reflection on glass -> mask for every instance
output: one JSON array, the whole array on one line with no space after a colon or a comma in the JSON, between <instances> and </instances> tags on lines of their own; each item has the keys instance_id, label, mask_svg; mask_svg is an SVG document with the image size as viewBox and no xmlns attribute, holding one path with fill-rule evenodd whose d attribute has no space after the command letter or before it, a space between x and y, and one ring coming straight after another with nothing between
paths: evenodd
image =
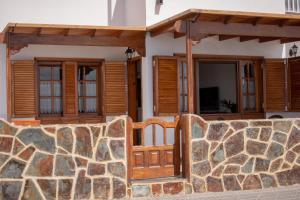
<instances>
[{"instance_id":1,"label":"reflection on glass","mask_svg":"<svg viewBox=\"0 0 300 200\"><path fill-rule=\"evenodd\" d=\"M61 113L62 113L62 102L61 98L55 98L54 105L54 113L58 114Z\"/></svg>"},{"instance_id":2,"label":"reflection on glass","mask_svg":"<svg viewBox=\"0 0 300 200\"><path fill-rule=\"evenodd\" d=\"M51 96L51 82L45 81L41 82L40 83L40 96Z\"/></svg>"},{"instance_id":3,"label":"reflection on glass","mask_svg":"<svg viewBox=\"0 0 300 200\"><path fill-rule=\"evenodd\" d=\"M51 99L47 99L49 98L45 99L40 99L40 113L43 114L51 114L52 112L52 103Z\"/></svg>"},{"instance_id":4,"label":"reflection on glass","mask_svg":"<svg viewBox=\"0 0 300 200\"><path fill-rule=\"evenodd\" d=\"M88 80L96 80L96 69L94 68L89 67L85 67L85 79Z\"/></svg>"},{"instance_id":5,"label":"reflection on glass","mask_svg":"<svg viewBox=\"0 0 300 200\"><path fill-rule=\"evenodd\" d=\"M61 67L53 67L53 80L62 80L62 72Z\"/></svg>"},{"instance_id":6,"label":"reflection on glass","mask_svg":"<svg viewBox=\"0 0 300 200\"><path fill-rule=\"evenodd\" d=\"M96 106L96 98L86 98L86 108L85 112L90 113L95 113L97 111Z\"/></svg>"},{"instance_id":7,"label":"reflection on glass","mask_svg":"<svg viewBox=\"0 0 300 200\"><path fill-rule=\"evenodd\" d=\"M251 64L250 62L249 67L250 72L249 75L250 79L251 78L255 77L255 70L252 62Z\"/></svg>"},{"instance_id":8,"label":"reflection on glass","mask_svg":"<svg viewBox=\"0 0 300 200\"><path fill-rule=\"evenodd\" d=\"M53 84L54 90L54 96L61 96L61 83L59 82L54 82L54 86Z\"/></svg>"},{"instance_id":9,"label":"reflection on glass","mask_svg":"<svg viewBox=\"0 0 300 200\"><path fill-rule=\"evenodd\" d=\"M249 80L249 93L251 94L255 94L255 81L253 80Z\"/></svg>"},{"instance_id":10,"label":"reflection on glass","mask_svg":"<svg viewBox=\"0 0 300 200\"><path fill-rule=\"evenodd\" d=\"M78 95L80 96L84 96L84 84L82 82L78 82Z\"/></svg>"},{"instance_id":11,"label":"reflection on glass","mask_svg":"<svg viewBox=\"0 0 300 200\"><path fill-rule=\"evenodd\" d=\"M40 67L40 80L51 80L51 68L49 67Z\"/></svg>"},{"instance_id":12,"label":"reflection on glass","mask_svg":"<svg viewBox=\"0 0 300 200\"><path fill-rule=\"evenodd\" d=\"M96 96L96 83L94 82L90 82L92 83L87 82L86 85L86 96Z\"/></svg>"},{"instance_id":13,"label":"reflection on glass","mask_svg":"<svg viewBox=\"0 0 300 200\"><path fill-rule=\"evenodd\" d=\"M250 110L254 110L256 107L256 96L252 95L253 96L249 96L249 108Z\"/></svg>"},{"instance_id":14,"label":"reflection on glass","mask_svg":"<svg viewBox=\"0 0 300 200\"><path fill-rule=\"evenodd\" d=\"M243 94L247 94L247 86L248 88L247 82L244 78L242 81L242 88Z\"/></svg>"}]
</instances>

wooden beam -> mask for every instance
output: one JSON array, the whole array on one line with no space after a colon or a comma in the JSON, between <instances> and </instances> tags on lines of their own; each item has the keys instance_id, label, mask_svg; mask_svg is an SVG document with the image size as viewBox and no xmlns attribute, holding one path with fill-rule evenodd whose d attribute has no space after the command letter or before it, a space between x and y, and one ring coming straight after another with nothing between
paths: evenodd
<instances>
[{"instance_id":1,"label":"wooden beam","mask_svg":"<svg viewBox=\"0 0 300 200\"><path fill-rule=\"evenodd\" d=\"M180 20L176 21L176 22L172 24L168 24L165 26L158 29L154 30L150 32L151 37L154 37L164 33L171 32L178 32L178 30L183 24L182 20Z\"/></svg>"},{"instance_id":2,"label":"wooden beam","mask_svg":"<svg viewBox=\"0 0 300 200\"><path fill-rule=\"evenodd\" d=\"M67 28L63 30L62 35L67 36L69 35L70 31L70 30L71 29Z\"/></svg>"},{"instance_id":3,"label":"wooden beam","mask_svg":"<svg viewBox=\"0 0 300 200\"><path fill-rule=\"evenodd\" d=\"M259 43L263 43L272 41L277 40L281 39L280 38L276 38L272 37L268 38L269 37L262 37L264 38L259 38Z\"/></svg>"},{"instance_id":4,"label":"wooden beam","mask_svg":"<svg viewBox=\"0 0 300 200\"><path fill-rule=\"evenodd\" d=\"M233 17L234 16L224 16L223 21L224 24L228 24Z\"/></svg>"},{"instance_id":5,"label":"wooden beam","mask_svg":"<svg viewBox=\"0 0 300 200\"><path fill-rule=\"evenodd\" d=\"M280 38L280 43L283 44L292 42L296 42L300 41L300 38L282 38L281 40Z\"/></svg>"},{"instance_id":6,"label":"wooden beam","mask_svg":"<svg viewBox=\"0 0 300 200\"><path fill-rule=\"evenodd\" d=\"M186 25L186 52L187 68L188 94L188 113L194 113L194 91L193 93L194 85L193 87L194 81L193 65L192 50L192 45L193 43L191 35L191 24L192 24L190 20L187 20Z\"/></svg>"},{"instance_id":7,"label":"wooden beam","mask_svg":"<svg viewBox=\"0 0 300 200\"><path fill-rule=\"evenodd\" d=\"M240 38L240 42L244 42L253 40L258 39L258 37L248 36L241 36Z\"/></svg>"},{"instance_id":8,"label":"wooden beam","mask_svg":"<svg viewBox=\"0 0 300 200\"><path fill-rule=\"evenodd\" d=\"M0 43L4 43L5 41L5 34L4 33L0 33Z\"/></svg>"},{"instance_id":9,"label":"wooden beam","mask_svg":"<svg viewBox=\"0 0 300 200\"><path fill-rule=\"evenodd\" d=\"M259 24L255 26L250 24L234 23L226 24L219 22L205 22L199 21L191 24L191 36L196 36L200 34L207 34L230 35L239 37L242 36L267 37L290 38L300 38L300 27L290 26L286 26L280 27L277 25L267 25ZM179 32L186 32L182 26L179 30Z\"/></svg>"},{"instance_id":10,"label":"wooden beam","mask_svg":"<svg viewBox=\"0 0 300 200\"><path fill-rule=\"evenodd\" d=\"M185 36L185 33L174 32L174 39L175 39Z\"/></svg>"},{"instance_id":11,"label":"wooden beam","mask_svg":"<svg viewBox=\"0 0 300 200\"><path fill-rule=\"evenodd\" d=\"M238 36L230 35L219 35L219 41L222 41L232 39L237 37Z\"/></svg>"},{"instance_id":12,"label":"wooden beam","mask_svg":"<svg viewBox=\"0 0 300 200\"><path fill-rule=\"evenodd\" d=\"M135 49L145 49L145 35L136 36L132 37L121 37L103 36L99 36L91 37L87 35L85 36L79 36L71 35L67 36L59 35L44 35L38 36L30 34L11 34L11 49L18 49L26 46L30 44L53 45L61 45L84 46L108 46L127 47L129 46Z\"/></svg>"}]
</instances>

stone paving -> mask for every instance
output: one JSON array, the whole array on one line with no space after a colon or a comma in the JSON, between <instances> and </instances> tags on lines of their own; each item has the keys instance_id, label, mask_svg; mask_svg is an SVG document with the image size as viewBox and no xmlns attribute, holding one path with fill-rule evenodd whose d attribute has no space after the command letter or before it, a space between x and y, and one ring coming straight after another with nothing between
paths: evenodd
<instances>
[{"instance_id":1,"label":"stone paving","mask_svg":"<svg viewBox=\"0 0 300 200\"><path fill-rule=\"evenodd\" d=\"M282 187L270 189L257 190L245 191L239 191L212 193L200 193L196 194L196 193L188 195L181 195L164 197L142 198L132 198L135 200L300 200L300 185L293 185L295 186Z\"/></svg>"}]
</instances>

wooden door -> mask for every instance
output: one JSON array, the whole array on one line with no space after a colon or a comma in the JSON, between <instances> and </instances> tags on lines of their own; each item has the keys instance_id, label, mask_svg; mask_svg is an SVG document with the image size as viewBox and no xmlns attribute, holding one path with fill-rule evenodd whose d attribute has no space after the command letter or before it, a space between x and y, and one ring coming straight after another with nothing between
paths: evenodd
<instances>
[{"instance_id":1,"label":"wooden door","mask_svg":"<svg viewBox=\"0 0 300 200\"><path fill-rule=\"evenodd\" d=\"M131 133L129 137L129 145L130 143L129 152L129 177L132 179L145 179L154 178L169 177L179 175L180 170L178 170L180 166L180 150L179 146L180 140L178 136L179 132L177 129L178 122L178 118L173 122L167 122L156 118L152 118L144 122L133 123L133 128ZM141 130L141 144L138 145L134 145L132 132L137 129ZM161 127L163 131L163 142L160 144L158 144L157 139L158 134L157 129L154 129L155 125ZM174 138L174 142L172 143L168 142L170 135L168 132L171 128L173 130ZM152 144L147 144L146 139L146 134L151 134L152 138Z\"/></svg>"}]
</instances>

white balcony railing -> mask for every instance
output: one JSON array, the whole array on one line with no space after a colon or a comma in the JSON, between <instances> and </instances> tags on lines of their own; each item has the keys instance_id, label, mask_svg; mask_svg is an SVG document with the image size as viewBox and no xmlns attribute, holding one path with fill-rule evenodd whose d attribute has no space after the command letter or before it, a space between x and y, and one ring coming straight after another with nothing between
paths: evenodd
<instances>
[{"instance_id":1,"label":"white balcony railing","mask_svg":"<svg viewBox=\"0 0 300 200\"><path fill-rule=\"evenodd\" d=\"M285 0L285 5L287 14L288 13L299 13L300 15L300 0Z\"/></svg>"}]
</instances>

